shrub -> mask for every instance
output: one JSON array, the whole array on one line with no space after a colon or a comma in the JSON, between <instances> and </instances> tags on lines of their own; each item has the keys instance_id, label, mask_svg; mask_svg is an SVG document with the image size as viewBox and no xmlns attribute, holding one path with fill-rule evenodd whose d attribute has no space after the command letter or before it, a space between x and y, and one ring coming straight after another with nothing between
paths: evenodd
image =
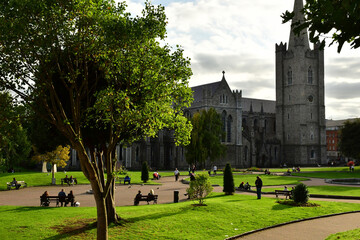
<instances>
[{"instance_id":1,"label":"shrub","mask_svg":"<svg viewBox=\"0 0 360 240\"><path fill-rule=\"evenodd\" d=\"M234 183L232 171L231 167L229 163L227 163L225 167L224 174L224 184L223 193L224 191L226 195L231 195L235 192L235 188Z\"/></svg>"},{"instance_id":2,"label":"shrub","mask_svg":"<svg viewBox=\"0 0 360 240\"><path fill-rule=\"evenodd\" d=\"M198 200L200 205L203 205L204 201L204 198L209 194L210 194L213 189L209 180L209 178L208 174L200 173L195 176L195 180L191 181L190 180L190 185L188 189L187 190L187 194L188 192L190 198Z\"/></svg>"},{"instance_id":3,"label":"shrub","mask_svg":"<svg viewBox=\"0 0 360 240\"><path fill-rule=\"evenodd\" d=\"M295 203L307 203L309 198L309 193L306 185L302 183L298 183L293 191L293 199Z\"/></svg>"},{"instance_id":4,"label":"shrub","mask_svg":"<svg viewBox=\"0 0 360 240\"><path fill-rule=\"evenodd\" d=\"M148 165L146 161L144 161L142 165L141 179L145 184L149 179L149 172Z\"/></svg>"}]
</instances>

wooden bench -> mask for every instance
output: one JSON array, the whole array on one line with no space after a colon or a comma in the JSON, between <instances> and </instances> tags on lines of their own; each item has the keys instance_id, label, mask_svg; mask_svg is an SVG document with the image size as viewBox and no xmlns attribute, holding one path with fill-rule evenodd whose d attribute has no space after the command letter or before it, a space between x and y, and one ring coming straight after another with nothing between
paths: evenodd
<instances>
[{"instance_id":1,"label":"wooden bench","mask_svg":"<svg viewBox=\"0 0 360 240\"><path fill-rule=\"evenodd\" d=\"M153 201L154 204L157 203L158 195L148 195L146 196L141 196L141 198L134 198L134 204L135 206L139 205L139 202L142 201L146 201L148 205L150 201Z\"/></svg>"},{"instance_id":2,"label":"wooden bench","mask_svg":"<svg viewBox=\"0 0 360 240\"><path fill-rule=\"evenodd\" d=\"M56 203L56 207L60 206L59 205L59 203L63 202L66 206L69 202L70 203L69 199L66 197L61 200L59 196L48 196L45 200L41 195L40 198L40 206L49 206L51 202L55 202ZM75 204L75 197L73 201ZM48 205L45 204L48 203Z\"/></svg>"},{"instance_id":3,"label":"wooden bench","mask_svg":"<svg viewBox=\"0 0 360 240\"><path fill-rule=\"evenodd\" d=\"M10 190L12 189L10 188L16 188L16 185L11 182L7 182L7 189ZM24 181L18 181L16 182L22 186L19 187L24 186L22 187L27 187L27 183Z\"/></svg>"},{"instance_id":4,"label":"wooden bench","mask_svg":"<svg viewBox=\"0 0 360 240\"><path fill-rule=\"evenodd\" d=\"M70 186L71 185L77 184L77 179L75 178L73 178L73 182L71 184L70 182L70 178L61 178L61 184L62 186L65 182L66 183Z\"/></svg>"},{"instance_id":5,"label":"wooden bench","mask_svg":"<svg viewBox=\"0 0 360 240\"><path fill-rule=\"evenodd\" d=\"M292 196L292 191L286 190L275 190L275 194L278 199L278 195L284 195L286 198L286 200L288 196L290 200Z\"/></svg>"},{"instance_id":6,"label":"wooden bench","mask_svg":"<svg viewBox=\"0 0 360 240\"><path fill-rule=\"evenodd\" d=\"M126 181L124 176L123 178L118 178L119 180L120 185L122 181L125 186L126 183L130 184L131 178L127 180Z\"/></svg>"}]
</instances>

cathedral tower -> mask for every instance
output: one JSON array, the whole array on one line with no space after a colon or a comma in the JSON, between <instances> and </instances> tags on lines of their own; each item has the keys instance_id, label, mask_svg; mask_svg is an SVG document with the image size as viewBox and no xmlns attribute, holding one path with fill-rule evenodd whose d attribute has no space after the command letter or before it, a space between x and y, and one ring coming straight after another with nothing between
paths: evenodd
<instances>
[{"instance_id":1,"label":"cathedral tower","mask_svg":"<svg viewBox=\"0 0 360 240\"><path fill-rule=\"evenodd\" d=\"M324 104L324 54L315 43L313 51L309 48L309 42L306 28L297 36L291 29L289 39L288 48L286 43L276 44L276 133L281 142L281 162L285 163L289 166L306 165L322 164L326 163L325 107ZM295 0L293 22L303 21L304 17L300 10L303 8L303 0Z\"/></svg>"}]
</instances>

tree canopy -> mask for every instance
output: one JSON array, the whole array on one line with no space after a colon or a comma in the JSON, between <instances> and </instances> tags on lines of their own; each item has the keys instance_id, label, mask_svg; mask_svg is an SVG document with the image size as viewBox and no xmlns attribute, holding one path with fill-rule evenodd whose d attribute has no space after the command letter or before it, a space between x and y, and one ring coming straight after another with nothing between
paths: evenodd
<instances>
[{"instance_id":1,"label":"tree canopy","mask_svg":"<svg viewBox=\"0 0 360 240\"><path fill-rule=\"evenodd\" d=\"M187 82L192 73L189 59L184 58L182 48L173 48L164 42L166 34L166 17L162 6L155 7L147 2L141 16L132 17L126 10L125 3L115 4L114 0L60 0L56 1L22 0L2 0L0 4L0 88L12 91L17 97L30 104L37 113L47 121L55 126L77 152L82 170L91 183L97 207L98 239L107 239L107 228L108 220L116 220L115 201L114 197L115 183L113 172L115 164L113 154L116 143L130 144L134 141L147 137L154 137L162 128L175 129L176 144L188 144L192 125L183 115L182 109L189 106L192 100L192 93Z\"/></svg>"},{"instance_id":2,"label":"tree canopy","mask_svg":"<svg viewBox=\"0 0 360 240\"><path fill-rule=\"evenodd\" d=\"M218 159L225 154L226 149L225 145L221 144L221 137L225 134L223 131L221 118L214 108L210 108L208 111L204 110L199 113L195 113L191 120L193 127L191 134L191 138L190 143L186 148L186 159L189 164L204 163L208 160L212 162Z\"/></svg>"},{"instance_id":3,"label":"tree canopy","mask_svg":"<svg viewBox=\"0 0 360 240\"><path fill-rule=\"evenodd\" d=\"M353 121L346 121L340 131L339 148L340 150L345 156L357 159L360 159L360 143L359 139L360 133L360 119L357 119Z\"/></svg>"},{"instance_id":4,"label":"tree canopy","mask_svg":"<svg viewBox=\"0 0 360 240\"><path fill-rule=\"evenodd\" d=\"M332 40L330 44L331 46L334 42L338 44L338 52L340 52L345 42L349 42L352 48L358 48L360 45L360 4L358 0L307 0L302 11L305 18L303 22L293 22L295 32L298 33L303 29L307 28L309 31L310 41L314 43L321 42L323 48L326 42L322 39L331 38ZM287 11L281 15L284 23L290 21L294 16L294 12ZM328 33L332 36L327 36Z\"/></svg>"},{"instance_id":5,"label":"tree canopy","mask_svg":"<svg viewBox=\"0 0 360 240\"><path fill-rule=\"evenodd\" d=\"M22 116L25 114L26 109L22 106L17 105L14 101L12 101L11 95L7 92L0 92L0 168L4 168L1 170L7 170L14 167L26 167L29 163L29 156L31 149L31 144L28 138L26 128L24 128Z\"/></svg>"}]
</instances>

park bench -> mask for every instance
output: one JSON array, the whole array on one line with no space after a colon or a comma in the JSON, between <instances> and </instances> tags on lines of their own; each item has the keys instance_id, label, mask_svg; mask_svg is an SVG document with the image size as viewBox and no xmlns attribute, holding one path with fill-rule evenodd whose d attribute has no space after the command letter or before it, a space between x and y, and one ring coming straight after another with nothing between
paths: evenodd
<instances>
[{"instance_id":1,"label":"park bench","mask_svg":"<svg viewBox=\"0 0 360 240\"><path fill-rule=\"evenodd\" d=\"M49 196L45 198L41 196L40 197L40 206L46 206L46 202L48 202L50 204L51 202L55 202L56 203L56 207L58 207L61 202L65 203L66 204L70 203L70 202L67 197L62 197L61 200L59 196ZM74 201L75 203L75 199L74 197Z\"/></svg>"},{"instance_id":2,"label":"park bench","mask_svg":"<svg viewBox=\"0 0 360 240\"><path fill-rule=\"evenodd\" d=\"M62 186L65 182L66 183L70 186L71 185L77 184L77 179L75 178L73 178L73 182L71 184L70 179L71 178L61 178L61 184Z\"/></svg>"},{"instance_id":3,"label":"park bench","mask_svg":"<svg viewBox=\"0 0 360 240\"><path fill-rule=\"evenodd\" d=\"M275 190L275 194L278 199L278 195L284 195L286 198L286 200L288 196L290 200L292 196L292 191L286 190Z\"/></svg>"},{"instance_id":4,"label":"park bench","mask_svg":"<svg viewBox=\"0 0 360 240\"><path fill-rule=\"evenodd\" d=\"M157 203L158 195L148 195L146 196L142 196L139 198L135 198L134 200L134 204L135 206L139 205L139 202L142 201L146 201L148 205L150 201L153 201L154 204Z\"/></svg>"},{"instance_id":5,"label":"park bench","mask_svg":"<svg viewBox=\"0 0 360 240\"><path fill-rule=\"evenodd\" d=\"M11 182L7 182L7 189L10 190L12 189L10 188L16 188L16 185ZM17 183L24 187L27 187L27 183L24 181L17 181Z\"/></svg>"},{"instance_id":6,"label":"park bench","mask_svg":"<svg viewBox=\"0 0 360 240\"><path fill-rule=\"evenodd\" d=\"M130 184L131 178L127 180L125 180L125 177L121 177L123 178L118 178L119 180L120 185L123 181L124 186L126 183Z\"/></svg>"}]
</instances>

